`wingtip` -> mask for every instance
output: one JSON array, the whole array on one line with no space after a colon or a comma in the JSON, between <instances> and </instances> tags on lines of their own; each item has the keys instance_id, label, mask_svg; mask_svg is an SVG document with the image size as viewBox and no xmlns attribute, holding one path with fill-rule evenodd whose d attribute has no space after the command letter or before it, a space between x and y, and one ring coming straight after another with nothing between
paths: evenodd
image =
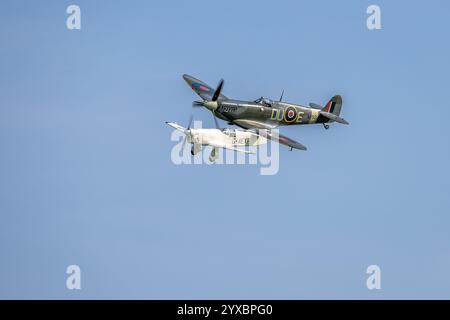
<instances>
[{"instance_id":1,"label":"wingtip","mask_svg":"<svg viewBox=\"0 0 450 320\"><path fill-rule=\"evenodd\" d=\"M294 149L305 151L307 150L307 147L301 144L297 143L297 145L289 146L291 152L294 148L296 148Z\"/></svg>"},{"instance_id":2,"label":"wingtip","mask_svg":"<svg viewBox=\"0 0 450 320\"><path fill-rule=\"evenodd\" d=\"M188 74L183 74L182 77L184 80L188 82L189 81L195 81L195 78L192 76Z\"/></svg>"},{"instance_id":3,"label":"wingtip","mask_svg":"<svg viewBox=\"0 0 450 320\"><path fill-rule=\"evenodd\" d=\"M296 147L296 149L304 151L308 150L306 149L308 148L304 145L300 143L297 143L295 147Z\"/></svg>"}]
</instances>

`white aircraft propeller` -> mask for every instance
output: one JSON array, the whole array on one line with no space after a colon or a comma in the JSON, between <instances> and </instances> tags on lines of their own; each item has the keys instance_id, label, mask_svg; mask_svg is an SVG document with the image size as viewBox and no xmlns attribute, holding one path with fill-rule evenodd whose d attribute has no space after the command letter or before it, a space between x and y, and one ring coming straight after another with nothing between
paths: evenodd
<instances>
[{"instance_id":1,"label":"white aircraft propeller","mask_svg":"<svg viewBox=\"0 0 450 320\"><path fill-rule=\"evenodd\" d=\"M184 133L185 133L185 135L182 146L181 150L184 150L186 143L188 135L190 135L191 132L190 129L191 126L193 121L193 116L191 113L189 120L188 125Z\"/></svg>"}]
</instances>

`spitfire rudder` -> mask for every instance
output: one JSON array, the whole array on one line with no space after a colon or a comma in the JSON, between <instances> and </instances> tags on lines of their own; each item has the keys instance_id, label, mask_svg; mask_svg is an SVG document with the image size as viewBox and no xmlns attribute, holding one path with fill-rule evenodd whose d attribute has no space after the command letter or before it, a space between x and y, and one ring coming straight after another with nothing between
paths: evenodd
<instances>
[{"instance_id":1,"label":"spitfire rudder","mask_svg":"<svg viewBox=\"0 0 450 320\"><path fill-rule=\"evenodd\" d=\"M342 105L342 99L340 95L336 95L332 97L321 111L327 112L339 116L340 114L341 109Z\"/></svg>"}]
</instances>

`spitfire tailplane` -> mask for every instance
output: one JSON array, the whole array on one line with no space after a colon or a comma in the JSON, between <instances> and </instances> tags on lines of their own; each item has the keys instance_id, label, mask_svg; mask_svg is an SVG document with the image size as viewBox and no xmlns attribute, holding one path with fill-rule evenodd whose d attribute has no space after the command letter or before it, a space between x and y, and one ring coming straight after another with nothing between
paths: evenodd
<instances>
[{"instance_id":1,"label":"spitfire tailplane","mask_svg":"<svg viewBox=\"0 0 450 320\"><path fill-rule=\"evenodd\" d=\"M321 111L320 110L320 115L321 115L328 119L339 123L348 125L349 123L344 119L332 113Z\"/></svg>"},{"instance_id":2,"label":"spitfire tailplane","mask_svg":"<svg viewBox=\"0 0 450 320\"><path fill-rule=\"evenodd\" d=\"M342 105L342 99L340 95L335 95L337 96L332 97L325 106L320 111L320 115L326 118L330 121L332 122L334 121L339 123L348 125L349 123L344 119L340 117L339 116L341 111Z\"/></svg>"}]
</instances>

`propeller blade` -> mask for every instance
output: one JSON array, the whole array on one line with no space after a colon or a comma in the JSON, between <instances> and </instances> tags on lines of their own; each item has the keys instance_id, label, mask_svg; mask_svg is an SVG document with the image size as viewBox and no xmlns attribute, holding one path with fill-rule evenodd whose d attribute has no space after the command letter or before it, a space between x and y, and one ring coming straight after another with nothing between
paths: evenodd
<instances>
[{"instance_id":1,"label":"propeller blade","mask_svg":"<svg viewBox=\"0 0 450 320\"><path fill-rule=\"evenodd\" d=\"M192 103L192 107L201 107L205 106L202 104L204 103L199 101L195 101Z\"/></svg>"},{"instance_id":2,"label":"propeller blade","mask_svg":"<svg viewBox=\"0 0 450 320\"><path fill-rule=\"evenodd\" d=\"M184 155L184 150L186 145L187 137L188 136L185 136L183 141L181 151L182 149L182 151Z\"/></svg>"},{"instance_id":3,"label":"propeller blade","mask_svg":"<svg viewBox=\"0 0 450 320\"><path fill-rule=\"evenodd\" d=\"M215 124L216 128L220 130L221 129L218 123L216 116L215 116L213 112L213 117Z\"/></svg>"},{"instance_id":4,"label":"propeller blade","mask_svg":"<svg viewBox=\"0 0 450 320\"><path fill-rule=\"evenodd\" d=\"M189 120L187 128L187 130L189 130L192 124L193 119L193 115L191 113Z\"/></svg>"},{"instance_id":5,"label":"propeller blade","mask_svg":"<svg viewBox=\"0 0 450 320\"><path fill-rule=\"evenodd\" d=\"M217 100L219 97L221 93L223 87L224 81L225 80L221 79L218 86L215 91L212 98L212 101L217 101Z\"/></svg>"}]
</instances>

